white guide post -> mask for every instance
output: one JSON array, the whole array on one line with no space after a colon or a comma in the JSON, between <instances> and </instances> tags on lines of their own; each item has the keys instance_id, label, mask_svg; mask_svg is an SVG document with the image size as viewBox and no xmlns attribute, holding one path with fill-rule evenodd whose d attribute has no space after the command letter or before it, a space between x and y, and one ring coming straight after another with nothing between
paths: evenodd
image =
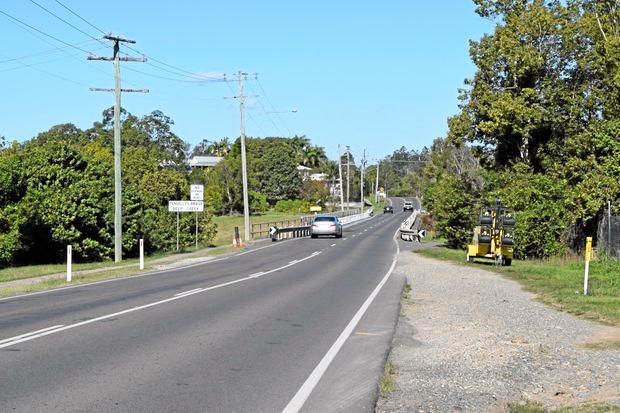
<instances>
[{"instance_id":1,"label":"white guide post","mask_svg":"<svg viewBox=\"0 0 620 413\"><path fill-rule=\"evenodd\" d=\"M144 241L145 240L141 239L139 241L139 269L142 270L144 269Z\"/></svg>"},{"instance_id":2,"label":"white guide post","mask_svg":"<svg viewBox=\"0 0 620 413\"><path fill-rule=\"evenodd\" d=\"M72 245L67 245L67 269L66 280L67 282L71 282L72 278Z\"/></svg>"}]
</instances>

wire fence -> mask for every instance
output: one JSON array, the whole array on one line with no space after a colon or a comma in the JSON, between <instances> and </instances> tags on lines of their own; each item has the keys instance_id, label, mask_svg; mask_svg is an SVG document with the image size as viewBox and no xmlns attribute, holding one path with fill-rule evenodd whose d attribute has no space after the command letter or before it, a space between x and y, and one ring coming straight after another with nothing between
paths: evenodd
<instances>
[{"instance_id":1,"label":"wire fence","mask_svg":"<svg viewBox=\"0 0 620 413\"><path fill-rule=\"evenodd\" d=\"M620 216L616 216L605 214L603 216L598 227L597 244L600 251L605 251L610 256L616 258L620 258Z\"/></svg>"}]
</instances>

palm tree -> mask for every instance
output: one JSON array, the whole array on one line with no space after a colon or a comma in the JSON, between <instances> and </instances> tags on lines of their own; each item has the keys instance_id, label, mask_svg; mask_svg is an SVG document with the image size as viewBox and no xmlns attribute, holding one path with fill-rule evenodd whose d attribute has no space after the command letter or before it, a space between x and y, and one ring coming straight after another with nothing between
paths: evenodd
<instances>
[{"instance_id":1,"label":"palm tree","mask_svg":"<svg viewBox=\"0 0 620 413\"><path fill-rule=\"evenodd\" d=\"M304 165L310 167L317 167L321 165L328 160L327 159L324 148L316 146L309 146L305 152L303 160L305 160Z\"/></svg>"}]
</instances>

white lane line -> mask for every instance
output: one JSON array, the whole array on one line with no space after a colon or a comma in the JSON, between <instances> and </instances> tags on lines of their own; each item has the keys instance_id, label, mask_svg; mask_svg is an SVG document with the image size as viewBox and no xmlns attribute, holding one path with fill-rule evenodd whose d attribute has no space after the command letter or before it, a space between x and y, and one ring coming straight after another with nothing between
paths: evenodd
<instances>
[{"instance_id":1,"label":"white lane line","mask_svg":"<svg viewBox=\"0 0 620 413\"><path fill-rule=\"evenodd\" d=\"M348 237L347 239L346 237L341 240L344 241L348 239Z\"/></svg>"},{"instance_id":2,"label":"white lane line","mask_svg":"<svg viewBox=\"0 0 620 413\"><path fill-rule=\"evenodd\" d=\"M86 320L73 324L52 329L46 329L24 334L18 337L14 337L12 341L0 344L0 349L24 342L43 337L48 335L90 324L122 315L142 310L159 305L185 298L192 295L209 291L221 288L239 283L265 275L276 272L294 265L289 263L289 264L267 271L259 275L255 274L224 283L200 289L200 291L190 292L183 295L176 296L140 306L133 307L128 309L94 318ZM297 261L298 263L314 257L322 252L318 252Z\"/></svg>"},{"instance_id":3,"label":"white lane line","mask_svg":"<svg viewBox=\"0 0 620 413\"><path fill-rule=\"evenodd\" d=\"M265 272L261 272L263 271L259 272L249 275L248 277L253 278L255 278L260 277L260 276L265 274Z\"/></svg>"},{"instance_id":4,"label":"white lane line","mask_svg":"<svg viewBox=\"0 0 620 413\"><path fill-rule=\"evenodd\" d=\"M23 334L9 338L1 340L0 339L0 344L3 344L9 342L15 341L28 336L47 331L55 329L64 326L62 325L57 325L55 326L49 327L35 331L28 333Z\"/></svg>"},{"instance_id":5,"label":"white lane line","mask_svg":"<svg viewBox=\"0 0 620 413\"><path fill-rule=\"evenodd\" d=\"M345 343L373 301L389 278L395 268L400 250L396 237L398 230L394 233L393 240L396 245L396 252L391 265L388 271L383 278L368 297L339 336L324 356L298 391L284 409L282 413L288 413L299 412L310 395L328 368L331 363Z\"/></svg>"},{"instance_id":6,"label":"white lane line","mask_svg":"<svg viewBox=\"0 0 620 413\"><path fill-rule=\"evenodd\" d=\"M294 261L290 261L289 264L293 265L291 264L295 264L299 261L297 260L292 260Z\"/></svg>"},{"instance_id":7,"label":"white lane line","mask_svg":"<svg viewBox=\"0 0 620 413\"><path fill-rule=\"evenodd\" d=\"M331 244L330 247L332 247L336 246L335 242L334 244Z\"/></svg>"},{"instance_id":8,"label":"white lane line","mask_svg":"<svg viewBox=\"0 0 620 413\"><path fill-rule=\"evenodd\" d=\"M202 290L202 288L197 288L192 290L191 290L175 294L174 295L175 297L184 295L193 293Z\"/></svg>"}]
</instances>

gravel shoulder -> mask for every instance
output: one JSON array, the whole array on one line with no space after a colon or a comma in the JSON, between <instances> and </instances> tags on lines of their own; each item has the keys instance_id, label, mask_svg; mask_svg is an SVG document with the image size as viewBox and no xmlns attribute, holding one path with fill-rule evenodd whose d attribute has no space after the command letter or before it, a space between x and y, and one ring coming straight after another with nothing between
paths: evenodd
<instances>
[{"instance_id":1,"label":"gravel shoulder","mask_svg":"<svg viewBox=\"0 0 620 413\"><path fill-rule=\"evenodd\" d=\"M432 259L407 251L401 253L396 271L406 276L412 291L404 298L389 360L396 366L396 390L379 398L376 409L380 412L447 412L456 411L479 412L486 411L499 412L508 411L508 404L525 400L539 402L550 408L580 404L595 401L620 407L620 351L616 349L595 350L584 348L584 344L607 338L618 340L620 329L598 325L552 309L537 301L533 294L523 291L518 283L476 266L462 266Z\"/></svg>"}]
</instances>

